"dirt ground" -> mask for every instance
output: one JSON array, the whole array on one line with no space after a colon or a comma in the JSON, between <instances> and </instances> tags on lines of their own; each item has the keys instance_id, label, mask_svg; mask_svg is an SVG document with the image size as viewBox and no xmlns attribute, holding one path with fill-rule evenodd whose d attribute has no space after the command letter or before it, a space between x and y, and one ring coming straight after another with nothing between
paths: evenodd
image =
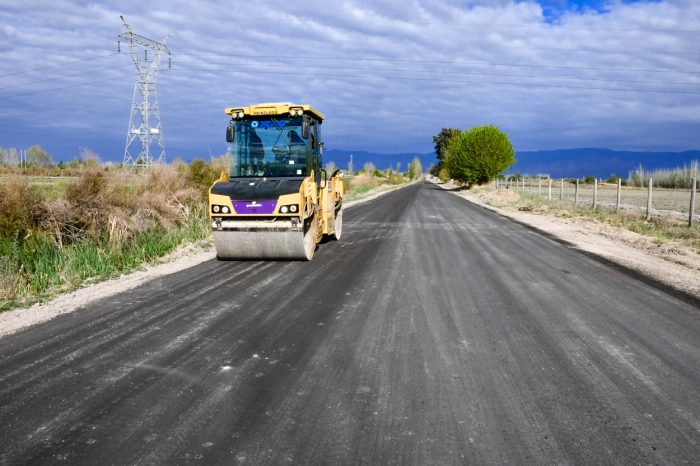
<instances>
[{"instance_id":1,"label":"dirt ground","mask_svg":"<svg viewBox=\"0 0 700 466\"><path fill-rule=\"evenodd\" d=\"M501 190L495 191L479 188L472 190L457 190L457 186L449 184L441 184L446 189L451 189L454 194L521 223L546 233L566 242L583 251L600 256L615 263L638 272L661 283L700 299L700 256L689 246L669 240L659 241L623 228L610 225L593 219L563 217L561 212L550 212L547 205L534 206L532 212L517 211L514 205L520 198L519 194L509 190Z\"/></svg>"}]
</instances>

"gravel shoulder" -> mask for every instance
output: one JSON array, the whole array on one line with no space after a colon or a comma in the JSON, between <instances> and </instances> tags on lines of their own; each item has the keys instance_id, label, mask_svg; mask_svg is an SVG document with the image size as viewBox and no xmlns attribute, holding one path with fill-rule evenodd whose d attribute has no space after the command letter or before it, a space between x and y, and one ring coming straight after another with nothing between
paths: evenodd
<instances>
[{"instance_id":1,"label":"gravel shoulder","mask_svg":"<svg viewBox=\"0 0 700 466\"><path fill-rule=\"evenodd\" d=\"M213 246L213 241L209 239L193 244L189 244L160 259L159 263L145 266L141 269L118 277L97 283L90 284L71 292L59 295L47 301L37 303L27 307L0 312L0 337L11 334L33 325L47 321L63 314L69 313L96 301L134 288L154 280L192 267L207 261L215 259L216 255ZM345 204L345 209L370 201L407 185L383 186L370 191L363 197Z\"/></svg>"},{"instance_id":2,"label":"gravel shoulder","mask_svg":"<svg viewBox=\"0 0 700 466\"><path fill-rule=\"evenodd\" d=\"M687 246L671 241L657 242L650 238L623 228L585 218L562 218L546 211L534 213L509 210L492 204L499 204L499 200L493 192L474 192L463 190L456 190L457 186L449 184L440 184L444 189L453 190L452 193L469 201L520 223L568 244L575 248L637 273L662 285L698 300L700 299L700 256Z\"/></svg>"}]
</instances>

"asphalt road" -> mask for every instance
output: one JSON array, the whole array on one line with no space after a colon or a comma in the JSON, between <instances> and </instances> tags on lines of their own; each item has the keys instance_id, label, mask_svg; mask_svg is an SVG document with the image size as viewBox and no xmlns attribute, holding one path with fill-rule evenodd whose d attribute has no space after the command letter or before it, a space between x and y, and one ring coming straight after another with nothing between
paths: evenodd
<instances>
[{"instance_id":1,"label":"asphalt road","mask_svg":"<svg viewBox=\"0 0 700 466\"><path fill-rule=\"evenodd\" d=\"M700 309L430 184L417 184L347 210L343 240L321 245L312 262L208 262L0 340L0 463L141 464L213 463L238 464L694 464L700 463Z\"/></svg>"}]
</instances>

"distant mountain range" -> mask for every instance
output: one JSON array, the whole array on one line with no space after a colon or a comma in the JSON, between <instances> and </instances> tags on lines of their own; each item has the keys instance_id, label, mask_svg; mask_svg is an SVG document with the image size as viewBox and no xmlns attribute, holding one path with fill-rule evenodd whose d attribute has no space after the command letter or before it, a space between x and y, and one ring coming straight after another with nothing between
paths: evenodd
<instances>
[{"instance_id":1,"label":"distant mountain range","mask_svg":"<svg viewBox=\"0 0 700 466\"><path fill-rule=\"evenodd\" d=\"M516 153L516 163L509 171L513 173L517 172L530 175L547 174L554 178L567 177L582 177L590 175L599 178L607 178L613 173L621 177L627 177L630 172L642 165L645 171L649 171L661 168L673 168L687 166L694 160L700 160L700 151L696 150L679 152L651 152L621 151L599 148L580 148L578 149L565 149L545 151L525 151Z\"/></svg>"},{"instance_id":2,"label":"distant mountain range","mask_svg":"<svg viewBox=\"0 0 700 466\"><path fill-rule=\"evenodd\" d=\"M659 152L619 151L601 148L578 148L541 151L521 151L516 154L516 163L508 172L513 173L517 172L528 175L547 174L555 178L566 177L582 177L590 175L600 178L607 178L613 173L624 178L641 164L646 171L662 168L673 168L687 166L694 160L700 160L700 150L677 152ZM434 153L408 153L382 154L363 151L328 150L324 151L324 162L333 161L338 167L347 168L351 153L355 170L360 170L365 163L370 162L380 169L394 167L400 162L402 171L406 170L410 161L416 156L420 157L424 170L437 161Z\"/></svg>"}]
</instances>

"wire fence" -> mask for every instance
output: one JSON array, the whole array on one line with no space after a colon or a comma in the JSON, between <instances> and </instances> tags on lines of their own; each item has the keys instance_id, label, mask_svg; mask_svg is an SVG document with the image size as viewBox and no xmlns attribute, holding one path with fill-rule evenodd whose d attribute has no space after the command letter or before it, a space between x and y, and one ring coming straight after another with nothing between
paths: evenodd
<instances>
[{"instance_id":1,"label":"wire fence","mask_svg":"<svg viewBox=\"0 0 700 466\"><path fill-rule=\"evenodd\" d=\"M648 220L652 216L659 216L687 220L689 225L697 219L695 213L695 200L697 189L697 180L693 177L691 189L673 189L653 187L652 178L649 179L646 187L622 186L621 179L616 183L607 183L596 180L592 183L584 183L579 180L572 181L563 179L555 180L547 178L527 177L527 178L495 180L496 189L510 189L522 194L553 201L569 202L577 206L586 206L594 209L599 208L605 208L617 211L635 211L645 214Z\"/></svg>"}]
</instances>

